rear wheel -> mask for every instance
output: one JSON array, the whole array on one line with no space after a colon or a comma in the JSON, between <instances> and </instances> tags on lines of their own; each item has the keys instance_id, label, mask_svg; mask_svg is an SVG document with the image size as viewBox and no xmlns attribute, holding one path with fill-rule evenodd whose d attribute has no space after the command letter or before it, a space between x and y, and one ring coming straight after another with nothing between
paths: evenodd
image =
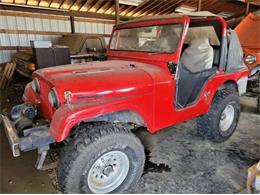
<instances>
[{"instance_id":1,"label":"rear wheel","mask_svg":"<svg viewBox=\"0 0 260 195\"><path fill-rule=\"evenodd\" d=\"M141 176L143 170L145 158L144 150L142 145L138 138L134 135L122 125L117 125L109 123L94 123L83 127L63 150L58 169L58 177L60 189L63 193L97 193L101 194L106 193L120 193L129 192L133 187Z\"/></svg>"},{"instance_id":2,"label":"rear wheel","mask_svg":"<svg viewBox=\"0 0 260 195\"><path fill-rule=\"evenodd\" d=\"M260 95L258 95L257 98L257 111L260 115Z\"/></svg>"},{"instance_id":3,"label":"rear wheel","mask_svg":"<svg viewBox=\"0 0 260 195\"><path fill-rule=\"evenodd\" d=\"M210 111L206 114L202 116L199 117L197 122L197 126L199 133L208 139L213 141L216 142L223 142L227 140L234 132L237 126L240 113L240 102L238 94L231 90L223 89L225 90L218 91L214 99L213 104L211 107Z\"/></svg>"}]
</instances>

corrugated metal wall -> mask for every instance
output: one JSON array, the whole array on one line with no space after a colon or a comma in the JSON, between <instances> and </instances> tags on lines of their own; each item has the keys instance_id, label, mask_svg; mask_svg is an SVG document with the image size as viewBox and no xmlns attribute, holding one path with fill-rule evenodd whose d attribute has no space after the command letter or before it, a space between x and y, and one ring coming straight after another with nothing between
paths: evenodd
<instances>
[{"instance_id":1,"label":"corrugated metal wall","mask_svg":"<svg viewBox=\"0 0 260 195\"><path fill-rule=\"evenodd\" d=\"M61 19L54 19L38 18L18 16L0 15L0 29L23 30L37 31L56 32L71 32L70 26L70 22L68 18L67 20ZM30 40L42 40L51 41L55 43L61 35L51 35L29 34L12 34L0 33L0 46L30 46ZM83 22L75 21L75 31L81 33L107 34L111 33L114 24L105 23ZM12 54L16 52L15 50L0 50L0 63L6 62L10 61ZM106 36L106 43L110 39Z\"/></svg>"},{"instance_id":2,"label":"corrugated metal wall","mask_svg":"<svg viewBox=\"0 0 260 195\"><path fill-rule=\"evenodd\" d=\"M113 24L101 23L83 22L77 22L76 20L75 25L75 32L84 33L102 34L111 34L113 26ZM109 39L110 38L106 37L106 41L108 44Z\"/></svg>"}]
</instances>

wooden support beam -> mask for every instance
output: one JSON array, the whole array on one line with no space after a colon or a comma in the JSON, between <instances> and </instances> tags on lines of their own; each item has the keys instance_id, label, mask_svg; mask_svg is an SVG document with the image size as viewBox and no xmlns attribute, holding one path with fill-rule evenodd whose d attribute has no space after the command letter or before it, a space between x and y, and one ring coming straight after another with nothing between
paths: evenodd
<instances>
[{"instance_id":1,"label":"wooden support beam","mask_svg":"<svg viewBox=\"0 0 260 195\"><path fill-rule=\"evenodd\" d=\"M246 5L245 15L248 15L250 6L250 1L248 1L247 0Z\"/></svg>"},{"instance_id":2,"label":"wooden support beam","mask_svg":"<svg viewBox=\"0 0 260 195\"><path fill-rule=\"evenodd\" d=\"M201 11L201 6L202 0L198 0L198 4L197 11Z\"/></svg>"},{"instance_id":3,"label":"wooden support beam","mask_svg":"<svg viewBox=\"0 0 260 195\"><path fill-rule=\"evenodd\" d=\"M174 9L183 3L183 0L180 0L176 1L178 0L172 1L173 0L169 1L163 5L154 12L152 13L155 15L161 15L163 14L170 9Z\"/></svg>"},{"instance_id":4,"label":"wooden support beam","mask_svg":"<svg viewBox=\"0 0 260 195\"><path fill-rule=\"evenodd\" d=\"M45 14L50 14L68 16L82 17L89 18L94 18L103 19L114 20L115 16L106 14L93 13L80 11L65 10L61 10L57 9L49 8L48 9L39 7L31 6L9 5L11 4L0 3L0 10L8 10L24 12L38 13ZM123 16L119 19L123 20L127 20L131 19L131 17Z\"/></svg>"},{"instance_id":5,"label":"wooden support beam","mask_svg":"<svg viewBox=\"0 0 260 195\"><path fill-rule=\"evenodd\" d=\"M130 11L130 12L125 15L127 16L132 16L138 11L144 8L145 6L146 8L146 5L150 3L150 0L144 0L143 2L136 7L133 6L131 6L135 8L134 9Z\"/></svg>"},{"instance_id":6,"label":"wooden support beam","mask_svg":"<svg viewBox=\"0 0 260 195\"><path fill-rule=\"evenodd\" d=\"M26 30L21 30L5 29L0 29L0 34L25 34L29 35L27 34L40 35L48 35L59 36L71 34L70 32L59 32L43 31ZM93 36L99 36L110 37L110 34L100 34L84 33L78 33L77 31L77 34L83 34Z\"/></svg>"},{"instance_id":7,"label":"wooden support beam","mask_svg":"<svg viewBox=\"0 0 260 195\"><path fill-rule=\"evenodd\" d=\"M0 51L4 51L19 50L31 50L31 47L27 46L0 46Z\"/></svg>"},{"instance_id":8,"label":"wooden support beam","mask_svg":"<svg viewBox=\"0 0 260 195\"><path fill-rule=\"evenodd\" d=\"M119 24L120 22L120 13L119 0L115 0L115 18L116 24Z\"/></svg>"},{"instance_id":9,"label":"wooden support beam","mask_svg":"<svg viewBox=\"0 0 260 195\"><path fill-rule=\"evenodd\" d=\"M43 14L27 12L23 11L24 12L20 11L14 11L4 10L0 10L0 15L7 16L25 17L33 18L48 19L62 20L66 21L69 20L69 16L56 15L50 14Z\"/></svg>"},{"instance_id":10,"label":"wooden support beam","mask_svg":"<svg viewBox=\"0 0 260 195\"><path fill-rule=\"evenodd\" d=\"M71 29L71 33L74 34L75 32L75 25L74 16L70 16L70 21Z\"/></svg>"},{"instance_id":11,"label":"wooden support beam","mask_svg":"<svg viewBox=\"0 0 260 195\"><path fill-rule=\"evenodd\" d=\"M157 7L161 7L159 6L164 4L164 2L162 1L155 0L149 4L150 5L146 7L146 9L141 12L140 16L146 16L153 11L156 10Z\"/></svg>"},{"instance_id":12,"label":"wooden support beam","mask_svg":"<svg viewBox=\"0 0 260 195\"><path fill-rule=\"evenodd\" d=\"M163 2L157 2L159 1L155 0L153 1L141 10L140 10L133 15L134 16L138 16L136 17L146 15L149 11L150 10L152 9L159 4Z\"/></svg>"},{"instance_id":13,"label":"wooden support beam","mask_svg":"<svg viewBox=\"0 0 260 195\"><path fill-rule=\"evenodd\" d=\"M108 1L102 6L102 7L97 10L97 13L103 14L112 6L110 5L114 2Z\"/></svg>"},{"instance_id":14,"label":"wooden support beam","mask_svg":"<svg viewBox=\"0 0 260 195\"><path fill-rule=\"evenodd\" d=\"M94 2L94 0L88 0L81 6L80 11L82 11L87 12L92 6L92 5Z\"/></svg>"},{"instance_id":15,"label":"wooden support beam","mask_svg":"<svg viewBox=\"0 0 260 195\"><path fill-rule=\"evenodd\" d=\"M101 7L104 2L104 0L100 0L96 2L89 10L89 12L91 12L96 13L99 8Z\"/></svg>"},{"instance_id":16,"label":"wooden support beam","mask_svg":"<svg viewBox=\"0 0 260 195\"><path fill-rule=\"evenodd\" d=\"M133 6L127 6L129 7L120 13L122 15L120 16L125 16L130 12L134 10L136 8Z\"/></svg>"},{"instance_id":17,"label":"wooden support beam","mask_svg":"<svg viewBox=\"0 0 260 195\"><path fill-rule=\"evenodd\" d=\"M36 13L22 12L16 11L0 10L0 15L7 16L23 17L34 18L46 19L53 20L61 20L66 21L70 20L70 18L69 16L53 15L42 14ZM111 24L115 24L114 18L113 20L101 19L90 18L80 17L74 17L74 21L84 22L93 23Z\"/></svg>"},{"instance_id":18,"label":"wooden support beam","mask_svg":"<svg viewBox=\"0 0 260 195\"><path fill-rule=\"evenodd\" d=\"M42 31L26 30L22 30L6 29L0 29L0 33L3 34L26 34L41 35L47 35L60 36L68 34L70 34L70 32L58 32Z\"/></svg>"},{"instance_id":19,"label":"wooden support beam","mask_svg":"<svg viewBox=\"0 0 260 195\"><path fill-rule=\"evenodd\" d=\"M109 24L113 24L113 25L115 24L115 20L111 20L97 19L93 19L80 17L76 17L75 20L75 21L82 22L94 23Z\"/></svg>"}]
</instances>

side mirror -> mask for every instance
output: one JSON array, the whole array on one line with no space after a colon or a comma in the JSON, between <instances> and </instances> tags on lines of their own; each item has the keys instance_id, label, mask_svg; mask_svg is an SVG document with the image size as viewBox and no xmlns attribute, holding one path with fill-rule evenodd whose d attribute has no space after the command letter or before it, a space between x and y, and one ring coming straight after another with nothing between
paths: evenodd
<instances>
[{"instance_id":1,"label":"side mirror","mask_svg":"<svg viewBox=\"0 0 260 195\"><path fill-rule=\"evenodd\" d=\"M177 64L171 61L170 60L167 64L169 71L173 74L175 74L176 73L177 65Z\"/></svg>"}]
</instances>

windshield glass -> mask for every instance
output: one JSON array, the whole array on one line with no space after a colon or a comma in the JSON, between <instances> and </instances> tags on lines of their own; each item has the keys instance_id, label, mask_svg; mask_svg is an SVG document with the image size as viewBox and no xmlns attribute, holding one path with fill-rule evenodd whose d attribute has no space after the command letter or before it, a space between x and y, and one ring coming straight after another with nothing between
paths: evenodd
<instances>
[{"instance_id":1,"label":"windshield glass","mask_svg":"<svg viewBox=\"0 0 260 195\"><path fill-rule=\"evenodd\" d=\"M121 29L114 31L110 45L110 50L133 51L161 53L171 53L175 51L178 47L178 43L180 39L182 31L182 24L168 24L166 25L161 25L151 26L139 27L127 29Z\"/></svg>"}]
</instances>

